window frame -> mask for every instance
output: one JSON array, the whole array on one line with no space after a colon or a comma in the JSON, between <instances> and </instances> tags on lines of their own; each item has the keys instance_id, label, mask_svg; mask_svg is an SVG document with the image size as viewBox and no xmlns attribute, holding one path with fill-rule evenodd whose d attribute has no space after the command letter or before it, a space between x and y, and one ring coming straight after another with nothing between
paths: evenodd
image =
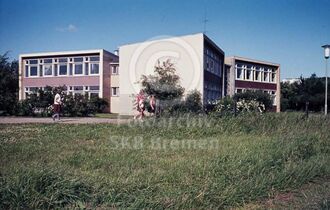
<instances>
[{"instance_id":1,"label":"window frame","mask_svg":"<svg viewBox=\"0 0 330 210\"><path fill-rule=\"evenodd\" d=\"M33 77L31 78L35 77L39 77L39 71L38 73L39 69L38 64L31 64L33 65L29 65L28 68L28 72L29 76L27 77ZM37 75L31 75L31 67L36 67L37 71Z\"/></svg>"},{"instance_id":2,"label":"window frame","mask_svg":"<svg viewBox=\"0 0 330 210\"><path fill-rule=\"evenodd\" d=\"M53 64L45 63L44 62L42 69L43 67L43 77L52 77L54 75L54 71ZM46 68L44 67L49 66L51 67L51 75L46 75L45 72Z\"/></svg>"},{"instance_id":3,"label":"window frame","mask_svg":"<svg viewBox=\"0 0 330 210\"><path fill-rule=\"evenodd\" d=\"M119 87L111 87L111 97L119 97ZM115 95L114 93L114 89L116 93Z\"/></svg>"}]
</instances>

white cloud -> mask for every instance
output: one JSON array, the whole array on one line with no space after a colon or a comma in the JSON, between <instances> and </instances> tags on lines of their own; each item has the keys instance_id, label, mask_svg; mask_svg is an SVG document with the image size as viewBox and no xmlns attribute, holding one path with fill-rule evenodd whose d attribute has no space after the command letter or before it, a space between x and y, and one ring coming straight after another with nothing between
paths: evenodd
<instances>
[{"instance_id":1,"label":"white cloud","mask_svg":"<svg viewBox=\"0 0 330 210\"><path fill-rule=\"evenodd\" d=\"M77 27L75 25L71 24L67 25L69 26L63 27L58 27L57 26L56 31L63 32L76 32L77 31Z\"/></svg>"}]
</instances>

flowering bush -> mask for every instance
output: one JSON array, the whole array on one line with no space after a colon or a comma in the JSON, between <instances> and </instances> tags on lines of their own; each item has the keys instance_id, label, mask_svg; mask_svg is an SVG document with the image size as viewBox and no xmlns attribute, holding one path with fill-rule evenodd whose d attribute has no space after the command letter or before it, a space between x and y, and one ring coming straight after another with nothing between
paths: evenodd
<instances>
[{"instance_id":1,"label":"flowering bush","mask_svg":"<svg viewBox=\"0 0 330 210\"><path fill-rule=\"evenodd\" d=\"M239 112L258 112L263 113L266 109L265 110L265 105L261 102L256 101L258 100L250 100L240 99L237 103L237 107L236 107Z\"/></svg>"},{"instance_id":2,"label":"flowering bush","mask_svg":"<svg viewBox=\"0 0 330 210\"><path fill-rule=\"evenodd\" d=\"M227 97L224 98L220 100L216 101L215 109L215 113L222 116L231 115L235 113L251 113L253 112L262 113L266 111L265 105L261 102L258 101L254 99L250 100L244 99L239 99L236 103L236 107L235 105L235 101L234 99L227 96Z\"/></svg>"}]
</instances>

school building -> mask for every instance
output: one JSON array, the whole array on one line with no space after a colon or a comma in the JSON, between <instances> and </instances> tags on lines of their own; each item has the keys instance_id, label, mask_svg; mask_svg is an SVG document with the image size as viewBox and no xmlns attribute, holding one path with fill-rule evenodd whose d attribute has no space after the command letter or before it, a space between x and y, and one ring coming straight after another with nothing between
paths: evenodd
<instances>
[{"instance_id":1,"label":"school building","mask_svg":"<svg viewBox=\"0 0 330 210\"><path fill-rule=\"evenodd\" d=\"M21 54L19 60L19 99L25 99L31 93L46 86L65 86L66 93L96 95L105 99L109 104L108 112L129 115L133 114L134 110L133 106L134 96L141 88L139 82L142 75L152 75L156 64L169 60L174 64L177 74L180 78L180 84L187 94L190 90L198 90L202 95L204 104L234 93L249 90L261 90L271 94L274 100L274 109L280 112L280 64L235 56L231 57L225 57L225 52L215 43L203 33L174 37L163 37L153 40L120 46L118 51L112 53L102 49L94 50L38 53Z\"/></svg>"}]
</instances>

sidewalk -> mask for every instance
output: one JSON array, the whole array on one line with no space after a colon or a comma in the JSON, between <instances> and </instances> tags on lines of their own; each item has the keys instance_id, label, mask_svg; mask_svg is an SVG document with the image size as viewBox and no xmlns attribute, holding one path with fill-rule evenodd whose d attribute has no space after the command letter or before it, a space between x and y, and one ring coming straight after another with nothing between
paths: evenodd
<instances>
[{"instance_id":1,"label":"sidewalk","mask_svg":"<svg viewBox=\"0 0 330 210\"><path fill-rule=\"evenodd\" d=\"M71 124L93 124L104 123L119 124L123 124L129 122L129 119L113 119L105 118L85 117L65 117L58 121L56 119L55 123L52 118L46 118L48 117L43 118L33 117L0 117L0 124L18 124L33 123L52 124L56 123Z\"/></svg>"}]
</instances>

